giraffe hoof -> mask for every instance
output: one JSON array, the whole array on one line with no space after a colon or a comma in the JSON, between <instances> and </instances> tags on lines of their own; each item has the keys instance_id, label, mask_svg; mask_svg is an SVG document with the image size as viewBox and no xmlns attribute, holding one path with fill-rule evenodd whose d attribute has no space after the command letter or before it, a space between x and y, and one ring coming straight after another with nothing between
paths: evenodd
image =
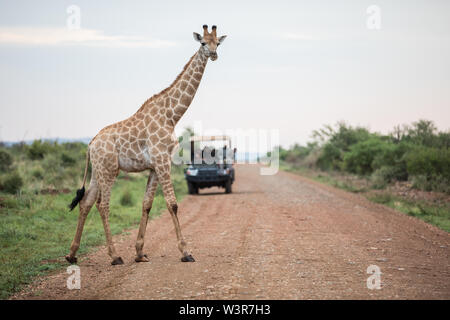
<instances>
[{"instance_id":1,"label":"giraffe hoof","mask_svg":"<svg viewBox=\"0 0 450 320\"><path fill-rule=\"evenodd\" d=\"M195 262L195 259L191 256L193 255L188 255L181 258L182 263L183 262Z\"/></svg>"},{"instance_id":2,"label":"giraffe hoof","mask_svg":"<svg viewBox=\"0 0 450 320\"><path fill-rule=\"evenodd\" d=\"M111 263L113 265L120 265L124 264L124 263L121 257L118 257L114 259Z\"/></svg>"},{"instance_id":3,"label":"giraffe hoof","mask_svg":"<svg viewBox=\"0 0 450 320\"><path fill-rule=\"evenodd\" d=\"M70 255L66 255L68 256L65 256L65 259L71 264L76 264L77 262L77 258L75 257L71 257Z\"/></svg>"},{"instance_id":4,"label":"giraffe hoof","mask_svg":"<svg viewBox=\"0 0 450 320\"><path fill-rule=\"evenodd\" d=\"M135 258L135 262L149 262L149 260L146 254L138 256Z\"/></svg>"}]
</instances>

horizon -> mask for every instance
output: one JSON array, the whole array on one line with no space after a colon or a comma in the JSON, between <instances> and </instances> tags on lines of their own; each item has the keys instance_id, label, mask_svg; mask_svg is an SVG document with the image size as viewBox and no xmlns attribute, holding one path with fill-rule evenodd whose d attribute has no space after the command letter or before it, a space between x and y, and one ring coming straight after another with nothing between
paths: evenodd
<instances>
[{"instance_id":1,"label":"horizon","mask_svg":"<svg viewBox=\"0 0 450 320\"><path fill-rule=\"evenodd\" d=\"M20 143L30 144L37 140L43 141L47 141L60 143L73 142L81 142L87 144L94 138L94 136L86 137L43 137L32 139L10 140L0 140L0 142L9 145ZM396 127L405 128L405 126L411 126L412 124L421 120L430 121L435 125L434 121L426 119L418 119L410 123L405 123L399 124L395 126L387 132L372 131L369 127L363 126L354 125L350 123L345 122L345 124L350 126L354 128L358 127L366 129L370 132L376 134L383 136L390 136L395 128ZM306 142L302 143L295 141L288 146L279 145L284 148L290 148L296 145L305 146L309 143L314 141L311 131L311 136ZM450 129L442 130L436 126L437 133L445 133L450 132ZM339 121L333 124L329 124L335 129ZM193 128L189 127L182 128L183 133L187 128L192 129ZM316 130L323 128L328 124L324 124L321 128L317 128ZM177 136L178 138L182 136L181 132ZM257 153L252 151L246 153Z\"/></svg>"},{"instance_id":2,"label":"horizon","mask_svg":"<svg viewBox=\"0 0 450 320\"><path fill-rule=\"evenodd\" d=\"M282 1L277 3L232 1L225 3L198 2L194 5L182 2L164 3L101 1L94 3L83 0L74 3L45 1L37 3L26 1L5 2L0 4L0 88L0 140L15 141L53 138L72 139L92 137L104 127L129 117L150 97L169 86L198 47L192 38L192 32L200 32L203 24L218 25L218 34L229 36L218 51L219 59L209 63L193 103L176 127L176 135L200 121L205 130L279 130L279 144L285 148L297 143L304 145L309 141L312 131L343 120L353 126L361 126L385 135L396 126L424 119L433 121L440 131L450 130L450 20L446 18L450 3L443 1L377 1L379 25L372 29L369 23L374 14L372 3L368 1L322 1L318 3ZM74 12L73 3L80 9L80 29L67 30Z\"/></svg>"}]
</instances>

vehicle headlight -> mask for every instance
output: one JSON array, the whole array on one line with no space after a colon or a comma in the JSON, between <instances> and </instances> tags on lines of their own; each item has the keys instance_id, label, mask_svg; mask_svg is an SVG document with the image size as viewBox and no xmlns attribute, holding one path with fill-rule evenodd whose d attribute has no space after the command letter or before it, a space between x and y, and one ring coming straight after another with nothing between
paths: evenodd
<instances>
[{"instance_id":1,"label":"vehicle headlight","mask_svg":"<svg viewBox=\"0 0 450 320\"><path fill-rule=\"evenodd\" d=\"M192 176L196 176L198 173L198 169L194 169L190 168L192 169L187 169L186 174Z\"/></svg>"},{"instance_id":2,"label":"vehicle headlight","mask_svg":"<svg viewBox=\"0 0 450 320\"><path fill-rule=\"evenodd\" d=\"M219 175L228 175L230 173L230 169L220 169L218 172Z\"/></svg>"}]
</instances>

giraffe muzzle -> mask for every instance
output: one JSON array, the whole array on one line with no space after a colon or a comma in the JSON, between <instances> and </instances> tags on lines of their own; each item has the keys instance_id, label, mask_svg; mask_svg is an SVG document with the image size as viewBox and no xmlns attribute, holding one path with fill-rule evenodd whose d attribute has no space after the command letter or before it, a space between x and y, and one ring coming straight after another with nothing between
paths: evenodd
<instances>
[{"instance_id":1,"label":"giraffe muzzle","mask_svg":"<svg viewBox=\"0 0 450 320\"><path fill-rule=\"evenodd\" d=\"M211 52L210 55L210 59L213 61L217 60L218 56L216 52Z\"/></svg>"}]
</instances>

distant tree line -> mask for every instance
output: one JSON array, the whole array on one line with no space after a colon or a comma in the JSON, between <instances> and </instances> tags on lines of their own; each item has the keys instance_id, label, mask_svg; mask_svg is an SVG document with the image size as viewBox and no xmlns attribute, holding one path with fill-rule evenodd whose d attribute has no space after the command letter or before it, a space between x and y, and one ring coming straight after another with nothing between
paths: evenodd
<instances>
[{"instance_id":1,"label":"distant tree line","mask_svg":"<svg viewBox=\"0 0 450 320\"><path fill-rule=\"evenodd\" d=\"M440 132L432 121L420 120L409 125L397 126L387 135L371 132L366 128L358 126L354 127L343 122L339 122L334 126L327 125L312 134L313 141L309 142L304 146L296 144L288 149L280 148L280 160L294 166L300 166L327 171L331 170L351 173L370 178L374 184L383 187L389 183L397 181L411 181L416 188L450 193L450 131Z\"/></svg>"}]
</instances>

